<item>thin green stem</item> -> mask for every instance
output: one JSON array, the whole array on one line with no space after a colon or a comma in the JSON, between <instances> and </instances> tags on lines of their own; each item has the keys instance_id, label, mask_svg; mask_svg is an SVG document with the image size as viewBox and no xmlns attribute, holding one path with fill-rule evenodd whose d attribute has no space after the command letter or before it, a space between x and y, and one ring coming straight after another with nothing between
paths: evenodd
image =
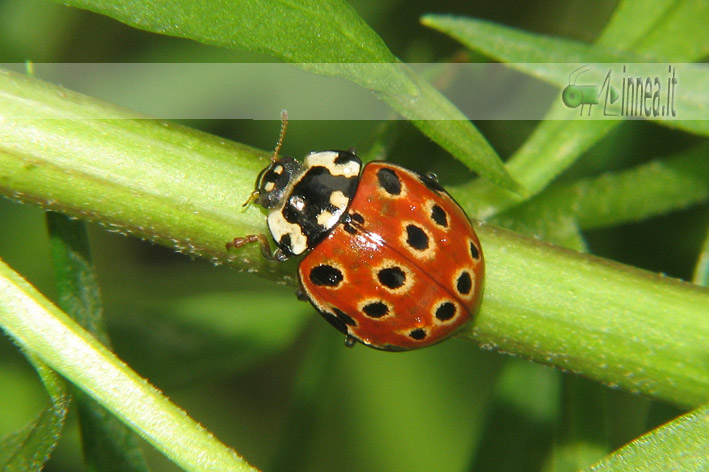
<instances>
[{"instance_id":1,"label":"thin green stem","mask_svg":"<svg viewBox=\"0 0 709 472\"><path fill-rule=\"evenodd\" d=\"M59 306L102 344L110 349L110 341L103 325L101 296L91 260L86 224L80 220L73 220L63 215L53 212L47 212L46 217L50 238L59 298ZM134 433L83 391L74 386L74 396L76 400L85 462L88 470L96 470L130 472L146 472L148 468Z\"/></svg>"},{"instance_id":2,"label":"thin green stem","mask_svg":"<svg viewBox=\"0 0 709 472\"><path fill-rule=\"evenodd\" d=\"M24 349L31 352L53 369L96 399L106 408L129 425L169 458L187 471L251 471L255 470L234 452L213 437L153 387L131 370L98 341L64 313L48 301L28 283L0 260L0 326Z\"/></svg>"}]
</instances>

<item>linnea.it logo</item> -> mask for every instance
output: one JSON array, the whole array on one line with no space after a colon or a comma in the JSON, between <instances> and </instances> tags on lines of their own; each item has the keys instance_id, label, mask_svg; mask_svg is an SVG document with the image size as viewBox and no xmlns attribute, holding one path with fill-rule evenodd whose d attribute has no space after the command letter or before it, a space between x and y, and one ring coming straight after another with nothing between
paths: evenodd
<instances>
[{"instance_id":1,"label":"linnea.it logo","mask_svg":"<svg viewBox=\"0 0 709 472\"><path fill-rule=\"evenodd\" d=\"M571 71L568 77L568 84L562 91L561 98L564 105L572 109L580 108L578 116L584 116L584 109L587 113L586 116L597 116L602 113L602 117L625 117L646 118L663 117L674 118L678 115L675 103L676 88L679 82L675 65L669 65L665 68L659 64L640 64L637 72L633 72L633 64L612 67L604 66L606 70L600 70L600 74L596 73L602 66L586 64ZM587 72L591 72L588 77L595 75L604 79L595 81L582 78ZM659 75L648 75L648 66L658 69ZM598 106L594 111L594 105Z\"/></svg>"}]
</instances>

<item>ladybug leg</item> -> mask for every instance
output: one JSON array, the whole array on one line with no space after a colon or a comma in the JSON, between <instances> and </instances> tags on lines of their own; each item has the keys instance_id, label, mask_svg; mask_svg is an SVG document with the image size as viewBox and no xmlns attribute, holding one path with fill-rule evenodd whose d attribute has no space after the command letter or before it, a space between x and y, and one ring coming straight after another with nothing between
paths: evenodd
<instances>
[{"instance_id":1,"label":"ladybug leg","mask_svg":"<svg viewBox=\"0 0 709 472\"><path fill-rule=\"evenodd\" d=\"M236 237L231 241L226 243L226 249L228 250L232 248L238 249L248 244L259 243L262 254L264 258L270 261L284 262L288 257L279 249L272 253L268 237L262 233L258 234L249 235L242 237Z\"/></svg>"},{"instance_id":2,"label":"ladybug leg","mask_svg":"<svg viewBox=\"0 0 709 472\"><path fill-rule=\"evenodd\" d=\"M351 348L353 347L356 341L356 338L350 335L347 335L345 339L344 343L346 347Z\"/></svg>"},{"instance_id":3,"label":"ladybug leg","mask_svg":"<svg viewBox=\"0 0 709 472\"><path fill-rule=\"evenodd\" d=\"M308 301L309 299L305 293L302 289L303 288L298 288L296 291L296 296L298 300L303 301Z\"/></svg>"}]
</instances>

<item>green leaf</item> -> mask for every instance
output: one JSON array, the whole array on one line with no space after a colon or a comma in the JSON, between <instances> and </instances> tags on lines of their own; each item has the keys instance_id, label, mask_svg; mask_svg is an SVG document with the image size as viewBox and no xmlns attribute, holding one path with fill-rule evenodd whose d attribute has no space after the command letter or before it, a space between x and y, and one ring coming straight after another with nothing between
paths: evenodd
<instances>
[{"instance_id":1,"label":"green leaf","mask_svg":"<svg viewBox=\"0 0 709 472\"><path fill-rule=\"evenodd\" d=\"M555 184L528 202L493 217L490 222L548 240L557 227L553 223L569 220L584 229L610 226L630 222L638 221L672 211L682 209L709 200L709 145L705 144L688 151L662 159L658 159L625 171L605 174L600 176Z\"/></svg>"},{"instance_id":2,"label":"green leaf","mask_svg":"<svg viewBox=\"0 0 709 472\"><path fill-rule=\"evenodd\" d=\"M706 470L709 453L707 442L709 435L709 403L700 407L633 441L591 467L583 470L587 472L620 472L629 471L662 472L673 470L679 470L687 472L698 472Z\"/></svg>"},{"instance_id":3,"label":"green leaf","mask_svg":"<svg viewBox=\"0 0 709 472\"><path fill-rule=\"evenodd\" d=\"M90 395L110 412L118 417L179 466L188 471L251 471L255 470L232 450L219 442L143 379L125 365L104 346L45 298L0 260L0 327L24 349L38 357L50 367Z\"/></svg>"},{"instance_id":4,"label":"green leaf","mask_svg":"<svg viewBox=\"0 0 709 472\"><path fill-rule=\"evenodd\" d=\"M609 49L598 45L590 45L577 41L534 34L476 19L447 16L427 15L421 20L424 24L450 35L469 48L489 53L497 60L508 62L511 67L538 78L561 88L569 85L570 75L574 69L569 64L593 64L591 70L596 72L595 83L603 84L603 77L598 77L600 71L604 72L614 65L617 73L619 63L629 64L629 77L654 77L667 68L666 64L642 64L652 62L678 62L675 55L658 58ZM709 102L709 68L680 64L679 80L682 84L675 95L675 104L680 116L685 116L685 120L671 120L660 118L646 118L669 127L674 127L709 136L709 120L704 119ZM620 74L616 73L613 83L621 84Z\"/></svg>"},{"instance_id":5,"label":"green leaf","mask_svg":"<svg viewBox=\"0 0 709 472\"><path fill-rule=\"evenodd\" d=\"M674 62L690 62L706 55L709 40L697 41L695 37L687 34L676 35L670 34L689 25L699 38L706 38L707 30L696 24L707 18L707 4L701 0L687 0L654 2L650 5L640 0L627 0L619 6L607 28L598 39L597 44L606 52L611 48L622 56L627 53L650 57L671 57ZM529 191L529 196L537 193L592 146L620 123L616 121L556 121L559 109L557 105L526 142L506 163L509 173ZM507 28L471 19L462 19L485 29L489 36L477 37L477 31L472 32L476 37L468 46L500 61L521 62L534 61L555 62L549 59L556 49L547 50L548 55L540 56L538 49L530 50L526 44L517 45L522 48L521 53L514 48L516 41L523 33ZM465 201L477 208L475 215L483 219L524 200L519 196L494 187L485 182L477 182L472 185ZM448 16L428 15L423 18L424 24L431 25L451 20ZM563 51L573 47L573 43L563 40L554 44ZM695 41L702 46L682 47L686 41ZM670 55L663 41L674 44ZM530 41L538 40L538 36L526 35ZM689 38L680 40L677 36Z\"/></svg>"},{"instance_id":6,"label":"green leaf","mask_svg":"<svg viewBox=\"0 0 709 472\"><path fill-rule=\"evenodd\" d=\"M709 225L708 225L703 245L699 256L697 262L694 273L693 282L697 284L705 287L709 286Z\"/></svg>"},{"instance_id":7,"label":"green leaf","mask_svg":"<svg viewBox=\"0 0 709 472\"><path fill-rule=\"evenodd\" d=\"M597 44L618 49L625 50L660 60L671 59L676 62L691 62L699 60L709 54L709 31L706 26L709 15L709 4L703 0L661 0L649 4L641 0L624 0L607 25Z\"/></svg>"},{"instance_id":8,"label":"green leaf","mask_svg":"<svg viewBox=\"0 0 709 472\"><path fill-rule=\"evenodd\" d=\"M103 325L101 299L98 285L90 256L88 238L84 221L68 218L64 215L53 212L46 212L46 219L49 235L58 293L58 306L66 312L85 329L91 333L105 345L111 347Z\"/></svg>"},{"instance_id":9,"label":"green leaf","mask_svg":"<svg viewBox=\"0 0 709 472\"><path fill-rule=\"evenodd\" d=\"M540 192L556 177L580 157L594 144L616 127L619 122L611 121L564 121L552 119L541 123L507 163L507 167L511 174L516 176L528 191L528 197ZM483 220L525 200L524 197L493 186L485 182L479 181L468 185L454 193L462 205L474 208L471 216Z\"/></svg>"},{"instance_id":10,"label":"green leaf","mask_svg":"<svg viewBox=\"0 0 709 472\"><path fill-rule=\"evenodd\" d=\"M606 455L609 451L605 435L606 431L605 417L599 413L603 408L606 390L603 386L578 377L566 376L562 380L562 408L559 429L556 433L554 448L547 459L548 463L544 470L546 472L559 472L576 471L580 468L595 462Z\"/></svg>"},{"instance_id":11,"label":"green leaf","mask_svg":"<svg viewBox=\"0 0 709 472\"><path fill-rule=\"evenodd\" d=\"M455 106L429 84L417 77L392 54L380 38L344 0L322 0L294 3L277 0L241 0L237 2L177 0L171 2L124 0L115 1L95 0L71 0L65 3L106 15L130 25L153 32L188 38L208 44L263 53L316 73L344 78L374 91L400 114L411 120L428 136L470 168L499 185L516 192L522 192L521 187L509 176L498 156L479 132Z\"/></svg>"},{"instance_id":12,"label":"green leaf","mask_svg":"<svg viewBox=\"0 0 709 472\"><path fill-rule=\"evenodd\" d=\"M528 63L536 63L539 71L544 72L556 66L552 63L602 63L625 62L646 62L634 60L638 57L626 52L596 46L588 45L578 41L537 34L479 19L450 15L428 14L421 18L421 24L449 35L468 48L481 52L501 62L505 62L522 70L533 65Z\"/></svg>"},{"instance_id":13,"label":"green leaf","mask_svg":"<svg viewBox=\"0 0 709 472\"><path fill-rule=\"evenodd\" d=\"M28 359L37 371L49 395L49 404L38 415L33 421L20 431L0 438L0 469L6 472L26 472L41 471L61 436L71 398L67 390L65 381L36 356L29 353L24 353Z\"/></svg>"},{"instance_id":14,"label":"green leaf","mask_svg":"<svg viewBox=\"0 0 709 472\"><path fill-rule=\"evenodd\" d=\"M106 346L110 348L108 337L103 326L101 302L98 285L91 261L85 223L54 212L48 212L46 217L55 269L55 276L58 286L59 306L64 310L85 329ZM88 471L148 471L147 465L138 444L137 437L122 423L82 391L76 389L75 395L79 417L85 462Z\"/></svg>"},{"instance_id":15,"label":"green leaf","mask_svg":"<svg viewBox=\"0 0 709 472\"><path fill-rule=\"evenodd\" d=\"M205 1L175 0L170 2L133 0L72 0L64 3L105 15L140 29L173 36L188 38L207 44L262 53L293 63L356 63L377 62L386 63L397 62L395 58L377 34L371 29L347 2L339 0L322 0L307 2L289 2L281 0L254 1L250 0L222 1Z\"/></svg>"}]
</instances>

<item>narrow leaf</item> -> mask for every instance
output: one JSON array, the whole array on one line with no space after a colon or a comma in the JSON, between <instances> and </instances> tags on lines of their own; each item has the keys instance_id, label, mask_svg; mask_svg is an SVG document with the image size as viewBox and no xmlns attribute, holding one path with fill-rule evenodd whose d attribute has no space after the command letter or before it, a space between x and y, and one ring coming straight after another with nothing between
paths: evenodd
<instances>
[{"instance_id":1,"label":"narrow leaf","mask_svg":"<svg viewBox=\"0 0 709 472\"><path fill-rule=\"evenodd\" d=\"M293 63L362 63L371 62L390 63L397 61L378 35L373 31L347 2L340 0L319 0L307 2L290 2L282 0L264 0L208 1L176 0L169 2L154 0L72 0L62 3L99 13L140 29L173 36L188 38L204 43L235 49L240 49L262 53Z\"/></svg>"},{"instance_id":2,"label":"narrow leaf","mask_svg":"<svg viewBox=\"0 0 709 472\"><path fill-rule=\"evenodd\" d=\"M316 73L344 78L376 92L399 113L412 121L428 136L470 168L499 185L516 192L522 191L521 187L510 177L496 153L478 131L459 110L429 84L418 78L392 54L381 39L364 21L349 4L342 0L324 0L291 3L280 0L240 0L235 2L176 0L168 3L156 0L143 1L131 0L71 0L65 3L106 15L130 25L153 32L188 38L208 44L263 53Z\"/></svg>"},{"instance_id":3,"label":"narrow leaf","mask_svg":"<svg viewBox=\"0 0 709 472\"><path fill-rule=\"evenodd\" d=\"M606 388L598 383L593 383L586 379L572 376L565 376L562 380L562 397L561 402L562 408L559 428L555 435L555 444L547 459L548 465L544 468L545 472L560 472L577 471L581 468L593 463L608 454L609 450L605 436L606 430L605 418L602 414L605 398Z\"/></svg>"},{"instance_id":4,"label":"narrow leaf","mask_svg":"<svg viewBox=\"0 0 709 472\"><path fill-rule=\"evenodd\" d=\"M621 55L628 53L643 57L670 57L677 62L690 62L705 56L709 41L698 41L701 46L681 47L677 45L669 56L662 43L666 38L676 36L671 32L682 29L685 25L694 25L692 31L702 39L708 34L706 29L696 29L696 23L707 19L707 3L702 0L682 0L674 2L656 2L651 5L637 0L626 0L616 11L610 24L598 39L597 44L606 52L611 48ZM532 195L540 191L555 177L574 162L584 152L621 122L615 121L553 121L559 118L558 108L549 113L548 119L541 123L527 142L508 161L506 165L509 172ZM493 36L478 38L468 46L501 61L526 62L524 57L537 58L543 62L554 62L522 45L524 54L518 54L508 43L506 34L518 36L519 32L501 26L489 25L487 32ZM518 196L492 186L485 182L476 182L471 188L467 202L477 206L476 216L483 219L524 200ZM438 15L426 15L423 23L432 25L449 17ZM569 46L569 42L563 41L562 49ZM693 122L699 127L706 126L700 122ZM640 15L636 14L642 8L646 10ZM475 22L479 26L481 21L465 19ZM624 41L624 32L630 40ZM689 41L696 41L693 35Z\"/></svg>"},{"instance_id":5,"label":"narrow leaf","mask_svg":"<svg viewBox=\"0 0 709 472\"><path fill-rule=\"evenodd\" d=\"M498 60L507 62L514 68L562 88L573 82L571 75L575 69L568 64L593 64L591 70L597 74L589 80L587 73L584 79L601 86L604 78L598 76L600 70L607 70L616 63L629 64L628 77L656 77L667 68L666 64L643 64L660 61L669 63L680 62L675 54L658 58L609 49L572 40L529 33L482 20L450 16L429 15L422 18L422 22L452 36L470 49L479 50ZM709 120L704 119L709 105L709 67L693 67L681 64L679 76L682 85L674 95L674 105L685 120L669 120L661 118L646 118L666 125L709 136ZM615 67L617 73L612 78L614 84L620 85L622 74L618 72L619 67ZM662 86L666 76L662 75ZM709 8L706 15L709 20Z\"/></svg>"},{"instance_id":6,"label":"narrow leaf","mask_svg":"<svg viewBox=\"0 0 709 472\"><path fill-rule=\"evenodd\" d=\"M709 286L709 225L708 225L703 245L699 256L697 262L694 273L693 282L698 285L706 287Z\"/></svg>"},{"instance_id":7,"label":"narrow leaf","mask_svg":"<svg viewBox=\"0 0 709 472\"><path fill-rule=\"evenodd\" d=\"M709 453L709 404L706 404L668 423L633 441L591 467L583 470L587 472L605 472L628 471L660 472L673 471L698 472L706 470Z\"/></svg>"},{"instance_id":8,"label":"narrow leaf","mask_svg":"<svg viewBox=\"0 0 709 472\"><path fill-rule=\"evenodd\" d=\"M532 200L495 216L491 222L546 239L546 231L554 231L547 223L569 219L584 229L604 227L636 221L681 209L709 200L709 145L702 145L688 151L662 159L658 159L625 171L605 174L601 176L553 185Z\"/></svg>"},{"instance_id":9,"label":"narrow leaf","mask_svg":"<svg viewBox=\"0 0 709 472\"><path fill-rule=\"evenodd\" d=\"M28 472L41 471L61 437L62 432L71 397L67 390L65 381L48 367L36 356L26 353L28 359L36 369L49 395L49 403L37 416L33 421L20 431L10 434L0 439L0 469L6 472Z\"/></svg>"}]
</instances>

